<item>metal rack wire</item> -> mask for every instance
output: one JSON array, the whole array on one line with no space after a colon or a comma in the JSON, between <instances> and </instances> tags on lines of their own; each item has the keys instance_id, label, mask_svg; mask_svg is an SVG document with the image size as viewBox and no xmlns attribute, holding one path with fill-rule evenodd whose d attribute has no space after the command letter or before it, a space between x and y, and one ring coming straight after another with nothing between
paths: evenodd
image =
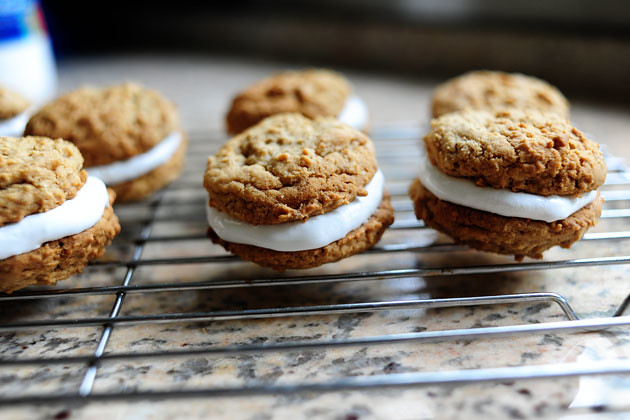
<instances>
[{"instance_id":1,"label":"metal rack wire","mask_svg":"<svg viewBox=\"0 0 630 420\"><path fill-rule=\"evenodd\" d=\"M361 282L370 280L502 273L630 264L630 255L567 259L555 261L397 269L317 275L292 275L275 278L224 278L219 280L149 284L133 284L134 274L140 266L171 266L181 264L227 264L237 261L234 256L224 255L143 259L144 246L153 243L174 243L205 238L204 230L188 233L154 236L151 231L155 223L161 221L186 223L203 219L204 192L200 184L203 163L189 164L181 178L151 200L127 206L145 211L141 216L121 218L123 228L139 232L137 236L119 239L116 246L132 247L131 257L93 262L87 270L111 267L126 268L122 278L112 280L112 285L92 287L64 288L63 283L57 288L30 290L0 296L0 305L11 305L18 302L107 295L114 296L114 303L107 317L92 317L26 320L0 323L0 332L91 326L101 326L102 330L94 353L90 355L24 358L1 356L0 368L27 366L82 365L87 367L77 392L61 394L42 393L25 397L1 397L0 405L46 403L231 396L296 392L327 392L344 389L364 389L380 387L405 387L585 375L630 373L630 360L605 360L587 364L569 363L528 366L408 373L391 375L347 377L330 381L284 385L258 384L233 387L122 392L93 392L98 369L106 361L189 357L194 356L287 352L299 350L452 341L458 340L494 339L499 337L556 332L593 331L630 326L630 316L623 315L630 303L630 294L618 307L613 317L580 319L567 299L558 293L545 292L466 297L365 302L204 312L158 313L143 315L121 315L127 295L137 294L265 287L277 288L309 284ZM382 311L386 310L525 303L544 302L557 305L568 320L555 322L381 335L363 337L262 344L215 346L193 349L146 352L106 352L113 330L124 326L144 324L280 318ZM413 125L375 126L372 136L395 203L397 220L391 229L406 230L428 229L411 217L397 217L411 212L411 203L406 199L406 188L413 175L413 169L397 163L402 154L390 146L397 143L404 144L403 155L412 151L420 134L419 128ZM620 168L610 171L606 186L616 187L603 192L608 204L602 215L602 219L619 219L624 227L611 232L585 234L584 241L621 241L630 239L630 170ZM402 253L451 253L465 248L451 243L418 244L404 242L377 246L368 252L375 254ZM190 157L208 156L224 141L222 133L193 133L190 137ZM183 203L166 200L165 192L195 190L187 213L174 211ZM170 207L176 208L164 217L159 212Z\"/></svg>"}]
</instances>

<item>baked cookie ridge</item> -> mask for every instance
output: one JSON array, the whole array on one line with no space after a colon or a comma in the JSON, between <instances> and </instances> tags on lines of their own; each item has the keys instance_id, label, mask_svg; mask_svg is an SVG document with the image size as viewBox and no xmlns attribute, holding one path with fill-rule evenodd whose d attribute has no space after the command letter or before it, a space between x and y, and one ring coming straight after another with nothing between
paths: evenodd
<instances>
[{"instance_id":1,"label":"baked cookie ridge","mask_svg":"<svg viewBox=\"0 0 630 420\"><path fill-rule=\"evenodd\" d=\"M31 117L25 129L25 134L40 135L68 140L78 147L84 158L86 167L103 165L127 159L150 150L171 133L179 129L179 117L173 104L157 92L134 83L127 83L103 88L91 87L83 87L63 95L44 106Z\"/></svg>"},{"instance_id":2,"label":"baked cookie ridge","mask_svg":"<svg viewBox=\"0 0 630 420\"><path fill-rule=\"evenodd\" d=\"M49 138L28 136L22 138L0 137L0 227L10 223L18 222L28 215L44 212L61 205L64 201L72 199L83 186L87 178L87 173L81 170L83 163L83 159L78 149L73 145L60 139L54 140Z\"/></svg>"},{"instance_id":3,"label":"baked cookie ridge","mask_svg":"<svg viewBox=\"0 0 630 420\"><path fill-rule=\"evenodd\" d=\"M394 222L394 210L391 205L389 195L385 194L376 212L364 223L341 238L320 248L290 252L274 250L256 246L226 241L220 238L210 226L207 233L212 242L220 245L229 252L237 255L241 258L280 271L288 269L303 269L316 267L326 263L332 263L362 252L374 246L381 238L385 230Z\"/></svg>"},{"instance_id":4,"label":"baked cookie ridge","mask_svg":"<svg viewBox=\"0 0 630 420\"><path fill-rule=\"evenodd\" d=\"M517 73L481 70L469 72L449 80L441 84L434 90L431 111L434 118L453 112L457 112L469 109L492 111L509 108L524 110L532 110L547 113L554 113L565 119L569 119L569 102L556 87L538 78Z\"/></svg>"},{"instance_id":5,"label":"baked cookie ridge","mask_svg":"<svg viewBox=\"0 0 630 420\"><path fill-rule=\"evenodd\" d=\"M241 91L233 100L226 116L226 127L229 134L237 134L254 125L266 118L275 114L291 112L300 113L309 118L321 116L339 117L343 113L347 123L354 123L366 125L367 119L365 104L355 95L351 94L352 89L348 81L340 74L333 71L322 69L309 69L300 71L289 71L281 72L261 80ZM353 127L360 130L366 127Z\"/></svg>"},{"instance_id":6,"label":"baked cookie ridge","mask_svg":"<svg viewBox=\"0 0 630 420\"><path fill-rule=\"evenodd\" d=\"M495 112L481 111L466 111L448 114L432 121L431 131L423 138L429 160L447 175L472 179L477 185L532 193L545 196L554 195L569 196L583 193L599 188L604 182L606 175L606 166L598 144L590 140L566 120L553 114L543 114L533 111L504 110Z\"/></svg>"},{"instance_id":7,"label":"baked cookie ridge","mask_svg":"<svg viewBox=\"0 0 630 420\"><path fill-rule=\"evenodd\" d=\"M424 137L418 169L418 178L412 184L409 191L417 218L423 220L427 225L452 237L455 241L481 250L514 255L519 260L525 257L542 258L542 252L556 245L567 247L582 237L586 230L596 224L600 216L603 202L597 189L603 184L606 176L606 165L598 145L587 138L566 120L554 114L509 109L494 112L473 110L449 113L433 120L430 132Z\"/></svg>"},{"instance_id":8,"label":"baked cookie ridge","mask_svg":"<svg viewBox=\"0 0 630 420\"><path fill-rule=\"evenodd\" d=\"M204 179L204 185L209 194L210 205L232 216L251 224L273 224L301 220L330 211L353 200L356 196L363 193L363 189L376 173L377 165L373 147L366 135L331 118L318 118L311 120L299 114L280 114L265 119L260 123L228 141L215 155L210 157Z\"/></svg>"},{"instance_id":9,"label":"baked cookie ridge","mask_svg":"<svg viewBox=\"0 0 630 420\"><path fill-rule=\"evenodd\" d=\"M438 198L423 186L420 180L415 180L410 188L410 196L414 204L414 210L417 218L423 220L428 226L448 235L457 242L484 251L515 256L516 260L521 260L526 256L531 258L540 259L544 251L555 246L567 248L580 239L589 228L595 226L601 214L603 201L599 196L593 201L566 218L552 222L505 216L458 205Z\"/></svg>"},{"instance_id":10,"label":"baked cookie ridge","mask_svg":"<svg viewBox=\"0 0 630 420\"><path fill-rule=\"evenodd\" d=\"M393 213L382 172L378 168L373 145L366 135L330 117L307 118L297 112L271 116L229 140L215 155L209 158L204 184L209 196L206 212L209 226L208 233L211 240L244 259L280 270L291 268L308 268L339 260L373 246L393 220Z\"/></svg>"},{"instance_id":11,"label":"baked cookie ridge","mask_svg":"<svg viewBox=\"0 0 630 420\"><path fill-rule=\"evenodd\" d=\"M31 117L26 128L27 133L62 137L76 145L85 158L85 168L89 174L101 178L107 185L119 191L118 201L141 200L178 177L182 169L187 145L186 136L180 125L176 106L158 92L134 83L126 83L102 88L84 87L66 94L49 103Z\"/></svg>"},{"instance_id":12,"label":"baked cookie ridge","mask_svg":"<svg viewBox=\"0 0 630 420\"><path fill-rule=\"evenodd\" d=\"M82 271L88 262L102 256L106 248L120 231L121 227L111 205L114 200L115 194L110 189L109 196L109 203L98 222L91 227L79 233L45 243L35 250L0 260L0 292L8 293L32 285L52 285Z\"/></svg>"}]
</instances>

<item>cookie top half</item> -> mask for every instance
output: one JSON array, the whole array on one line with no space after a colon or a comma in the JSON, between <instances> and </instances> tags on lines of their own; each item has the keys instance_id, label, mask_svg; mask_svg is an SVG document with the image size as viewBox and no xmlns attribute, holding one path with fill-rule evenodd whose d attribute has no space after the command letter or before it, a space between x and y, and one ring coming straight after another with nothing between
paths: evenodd
<instances>
[{"instance_id":1,"label":"cookie top half","mask_svg":"<svg viewBox=\"0 0 630 420\"><path fill-rule=\"evenodd\" d=\"M470 109L494 111L508 108L531 109L543 112L552 112L564 117L569 118L569 105L567 100L557 88L542 80L534 77L516 73L507 73L495 71L473 71L447 81L436 88L433 95L432 112L434 118L447 113Z\"/></svg>"},{"instance_id":2,"label":"cookie top half","mask_svg":"<svg viewBox=\"0 0 630 420\"><path fill-rule=\"evenodd\" d=\"M483 111L468 111L448 114L433 120L430 132L423 138L430 161L447 175L470 178L480 185L526 192L544 196L555 195L565 196L576 195L594 190L603 184L606 176L606 166L598 144L590 140L565 119L555 114L545 114L533 111L506 110L493 112Z\"/></svg>"},{"instance_id":3,"label":"cookie top half","mask_svg":"<svg viewBox=\"0 0 630 420\"><path fill-rule=\"evenodd\" d=\"M378 169L373 144L366 135L332 118L319 117L313 120L296 113L272 116L231 139L213 156L209 158L203 184L209 193L209 205L249 224L274 224L302 220L312 216L325 213L350 202L358 195L366 195L365 188Z\"/></svg>"},{"instance_id":4,"label":"cookie top half","mask_svg":"<svg viewBox=\"0 0 630 420\"><path fill-rule=\"evenodd\" d=\"M73 198L87 180L87 173L81 170L83 163L83 159L78 149L72 144L61 139L54 140L43 137L26 137L22 138L0 137L0 226L19 221L28 215L48 211L60 205L65 201Z\"/></svg>"},{"instance_id":5,"label":"cookie top half","mask_svg":"<svg viewBox=\"0 0 630 420\"><path fill-rule=\"evenodd\" d=\"M26 127L25 134L30 135L37 135L64 139L72 142L79 148L85 160L86 167L108 164L119 160L123 160L147 151L162 141L172 132L179 128L179 119L175 106L156 91L131 83L104 88L84 87L64 95L46 105L31 118Z\"/></svg>"},{"instance_id":6,"label":"cookie top half","mask_svg":"<svg viewBox=\"0 0 630 420\"><path fill-rule=\"evenodd\" d=\"M28 100L19 94L15 92L0 86L0 119L8 119L20 114L26 110L29 106Z\"/></svg>"},{"instance_id":7,"label":"cookie top half","mask_svg":"<svg viewBox=\"0 0 630 420\"><path fill-rule=\"evenodd\" d=\"M351 87L345 78L340 74L332 71L319 69L310 69L302 71L290 71L279 73L258 82L242 91L234 98L226 118L227 129L230 134L237 134L267 117L278 113L297 112L312 119L318 116L337 116L341 111L351 91Z\"/></svg>"}]
</instances>

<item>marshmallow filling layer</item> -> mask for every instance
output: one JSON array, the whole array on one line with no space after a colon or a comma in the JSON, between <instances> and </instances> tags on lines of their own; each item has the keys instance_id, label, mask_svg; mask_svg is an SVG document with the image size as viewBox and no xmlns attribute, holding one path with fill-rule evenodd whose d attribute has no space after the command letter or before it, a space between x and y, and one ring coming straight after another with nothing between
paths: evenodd
<instances>
[{"instance_id":1,"label":"marshmallow filling layer","mask_svg":"<svg viewBox=\"0 0 630 420\"><path fill-rule=\"evenodd\" d=\"M359 96L353 94L348 97L344 105L344 107L338 116L338 120L358 130L362 130L366 128L369 116L366 104L363 101Z\"/></svg>"},{"instance_id":2,"label":"marshmallow filling layer","mask_svg":"<svg viewBox=\"0 0 630 420\"><path fill-rule=\"evenodd\" d=\"M0 260L35 250L47 242L61 239L65 237L79 233L94 226L101 218L105 209L109 204L109 197L105 184L99 179L89 175L86 182L73 198L64 202L59 206L46 212L29 215L18 222L0 227Z\"/></svg>"},{"instance_id":3,"label":"marshmallow filling layer","mask_svg":"<svg viewBox=\"0 0 630 420\"><path fill-rule=\"evenodd\" d=\"M522 192L513 192L509 190L478 186L472 181L468 179L453 177L443 173L431 163L423 149L421 153L419 173L419 179L428 190L441 200L467 207L509 217L516 217L551 222L564 219L594 201L597 197L597 191L588 192L580 197L574 196L543 196Z\"/></svg>"},{"instance_id":4,"label":"marshmallow filling layer","mask_svg":"<svg viewBox=\"0 0 630 420\"><path fill-rule=\"evenodd\" d=\"M182 134L178 131L174 131L158 144L146 152L134 156L126 160L114 162L110 164L85 168L89 174L100 179L108 185L116 185L142 176L169 161L178 148L182 140Z\"/></svg>"},{"instance_id":5,"label":"marshmallow filling layer","mask_svg":"<svg viewBox=\"0 0 630 420\"><path fill-rule=\"evenodd\" d=\"M382 200L384 184L384 176L379 169L365 188L369 195L362 197L358 196L350 203L339 207L327 213L309 218L304 222L293 222L270 225L254 225L248 224L207 205L206 210L209 225L219 237L226 241L230 242L250 245L282 252L293 252L321 248L344 237L350 232L362 225L376 212Z\"/></svg>"},{"instance_id":6,"label":"marshmallow filling layer","mask_svg":"<svg viewBox=\"0 0 630 420\"><path fill-rule=\"evenodd\" d=\"M28 121L30 114L27 110L15 116L10 118L0 120L0 136L9 137L22 137L24 132L25 127Z\"/></svg>"}]
</instances>

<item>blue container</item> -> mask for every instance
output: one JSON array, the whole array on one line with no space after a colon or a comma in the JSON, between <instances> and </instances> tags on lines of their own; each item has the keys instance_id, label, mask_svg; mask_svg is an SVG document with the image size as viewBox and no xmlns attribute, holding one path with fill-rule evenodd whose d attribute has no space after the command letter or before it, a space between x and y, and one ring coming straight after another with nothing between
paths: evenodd
<instances>
[{"instance_id":1,"label":"blue container","mask_svg":"<svg viewBox=\"0 0 630 420\"><path fill-rule=\"evenodd\" d=\"M52 48L39 2L34 0L0 0L0 84L25 96L35 104L39 104L52 98L56 94L57 81L56 70Z\"/></svg>"}]
</instances>

